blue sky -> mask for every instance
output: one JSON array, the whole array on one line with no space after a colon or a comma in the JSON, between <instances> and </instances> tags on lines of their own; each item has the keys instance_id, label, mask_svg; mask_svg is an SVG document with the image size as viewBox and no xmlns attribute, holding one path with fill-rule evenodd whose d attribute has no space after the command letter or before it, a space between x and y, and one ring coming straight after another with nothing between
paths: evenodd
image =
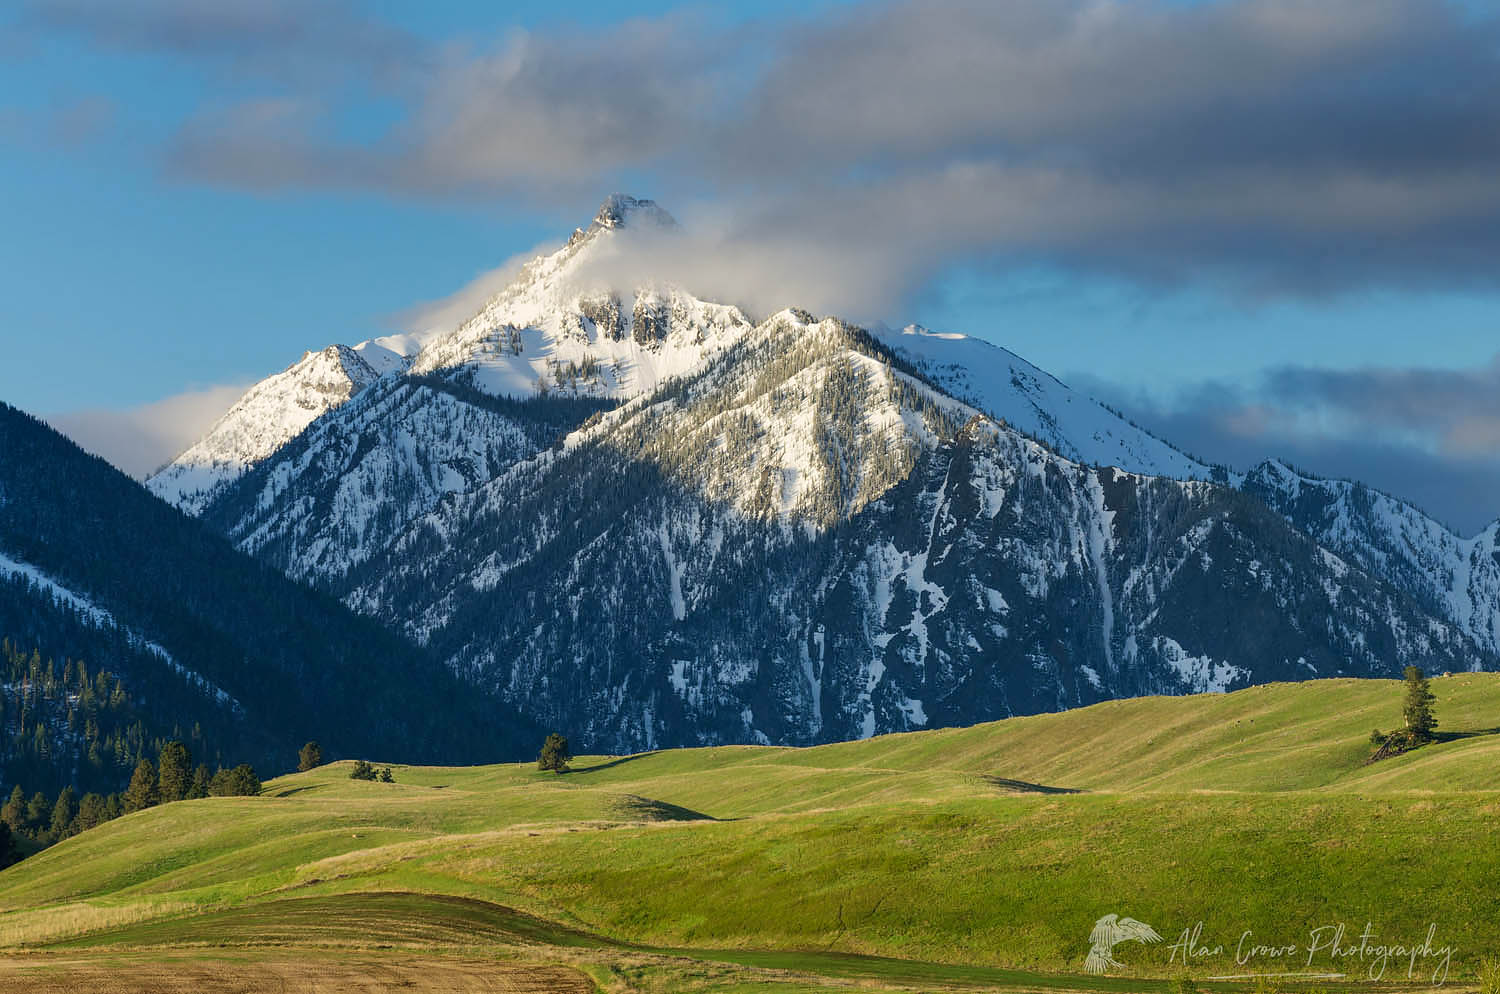
<instances>
[{"instance_id":1,"label":"blue sky","mask_svg":"<svg viewBox=\"0 0 1500 994\"><path fill-rule=\"evenodd\" d=\"M0 218L0 398L68 425L140 413L195 427L239 387L287 365L307 349L379 335L517 253L564 238L613 189L650 197L737 247L735 270L717 281L754 308L787 305L981 335L1114 403L1200 455L1241 464L1278 454L1316 471L1369 478L1470 532L1500 512L1500 315L1493 258L1500 242L1500 72L1495 21L1487 5L1417 0L1225 0L1215 3L936 0L926 4L571 4L563 22L551 4L137 0L49 0L0 12Z\"/></svg>"}]
</instances>

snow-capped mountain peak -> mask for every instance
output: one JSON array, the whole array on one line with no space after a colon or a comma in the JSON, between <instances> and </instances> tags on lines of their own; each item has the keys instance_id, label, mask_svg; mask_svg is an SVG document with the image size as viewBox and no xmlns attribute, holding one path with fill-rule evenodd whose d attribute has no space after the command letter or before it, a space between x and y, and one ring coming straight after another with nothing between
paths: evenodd
<instances>
[{"instance_id":1,"label":"snow-capped mountain peak","mask_svg":"<svg viewBox=\"0 0 1500 994\"><path fill-rule=\"evenodd\" d=\"M613 193L605 199L590 226L591 230L620 228L628 225L637 226L643 223L659 228L669 229L677 227L675 218L652 200L640 199L621 193Z\"/></svg>"},{"instance_id":2,"label":"snow-capped mountain peak","mask_svg":"<svg viewBox=\"0 0 1500 994\"><path fill-rule=\"evenodd\" d=\"M343 345L333 345L316 352L309 351L288 368L252 386L210 429L206 435L149 480L147 485L158 495L194 514L202 508L212 493L279 449L325 412L342 404L378 378L379 372L355 350Z\"/></svg>"},{"instance_id":3,"label":"snow-capped mountain peak","mask_svg":"<svg viewBox=\"0 0 1500 994\"><path fill-rule=\"evenodd\" d=\"M527 262L513 282L486 301L477 313L457 328L429 339L411 362L412 373L454 376L491 395L521 398L549 393L626 399L646 393L673 377L688 375L743 335L752 325L739 308L701 300L680 287L664 283L622 280L617 273L618 247L612 242L624 229L673 230L677 223L654 202L615 194L606 200L588 229L579 229L562 249Z\"/></svg>"},{"instance_id":4,"label":"snow-capped mountain peak","mask_svg":"<svg viewBox=\"0 0 1500 994\"><path fill-rule=\"evenodd\" d=\"M205 436L147 481L154 493L196 514L217 491L298 435L320 415L345 403L381 375L407 373L454 376L492 395L522 398L548 393L624 398L648 391L671 377L688 373L750 326L737 308L704 303L675 288L645 287L616 291L592 268L607 240L623 229L671 230L677 222L652 201L615 193L604 201L592 222L557 252L532 259L515 279L457 328L400 333L305 354L298 362L255 385L216 422Z\"/></svg>"},{"instance_id":5,"label":"snow-capped mountain peak","mask_svg":"<svg viewBox=\"0 0 1500 994\"><path fill-rule=\"evenodd\" d=\"M354 346L353 350L380 375L405 371L426 342L433 336L431 332L407 332L388 335L364 341Z\"/></svg>"},{"instance_id":6,"label":"snow-capped mountain peak","mask_svg":"<svg viewBox=\"0 0 1500 994\"><path fill-rule=\"evenodd\" d=\"M149 482L156 493L194 513L205 505L204 496L269 455L323 413L342 404L377 376L409 373L449 379L497 397L524 398L553 395L622 400L643 396L670 380L692 375L750 333L754 324L736 307L702 300L681 287L639 279L636 265L621 265L638 246L628 238L670 236L678 227L671 215L654 202L617 193L605 198L592 221L554 252L535 257L458 327L384 336L349 347L334 346L257 385L200 441ZM937 333L913 324L900 332L878 330L875 336L944 391L1046 443L1071 460L1181 479L1205 479L1211 470L1004 349L961 334ZM800 327L818 323L812 316L793 308L771 318ZM346 357L351 372L332 369L335 357Z\"/></svg>"}]
</instances>

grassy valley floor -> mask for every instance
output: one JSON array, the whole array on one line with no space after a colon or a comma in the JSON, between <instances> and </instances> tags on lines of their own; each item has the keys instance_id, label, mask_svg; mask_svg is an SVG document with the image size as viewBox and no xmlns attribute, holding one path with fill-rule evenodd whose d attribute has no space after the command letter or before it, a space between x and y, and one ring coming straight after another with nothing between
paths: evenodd
<instances>
[{"instance_id":1,"label":"grassy valley floor","mask_svg":"<svg viewBox=\"0 0 1500 994\"><path fill-rule=\"evenodd\" d=\"M1467 674L1433 680L1444 741L1368 766L1370 729L1398 724L1401 692L1397 682L1340 680L1260 687L1226 695L1116 701L1072 712L806 749L727 747L577 759L562 777L519 765L451 769L395 766L395 785L350 780L345 763L270 781L261 797L183 801L112 821L0 873L0 988L20 990L580 990L631 991L997 990L1172 991L1188 977L1201 990L1425 990L1447 965L1445 990L1477 989L1481 961L1500 952L1500 675ZM1116 945L1120 966L1101 978L1082 971L1094 922L1109 912L1151 923L1165 941ZM1216 976L1338 974L1217 981Z\"/></svg>"}]
</instances>

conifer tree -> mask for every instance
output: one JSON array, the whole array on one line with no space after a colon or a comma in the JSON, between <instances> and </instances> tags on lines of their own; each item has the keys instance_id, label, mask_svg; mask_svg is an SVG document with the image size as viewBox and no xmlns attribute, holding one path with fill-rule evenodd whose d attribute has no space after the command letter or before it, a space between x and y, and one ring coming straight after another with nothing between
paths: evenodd
<instances>
[{"instance_id":1,"label":"conifer tree","mask_svg":"<svg viewBox=\"0 0 1500 994\"><path fill-rule=\"evenodd\" d=\"M0 869L12 864L20 859L20 853L11 826L7 823L0 820Z\"/></svg>"},{"instance_id":2,"label":"conifer tree","mask_svg":"<svg viewBox=\"0 0 1500 994\"><path fill-rule=\"evenodd\" d=\"M71 786L65 786L61 790L52 810L50 825L50 835L53 840L59 841L73 834L72 827L77 813L76 794Z\"/></svg>"},{"instance_id":3,"label":"conifer tree","mask_svg":"<svg viewBox=\"0 0 1500 994\"><path fill-rule=\"evenodd\" d=\"M213 796L254 796L259 794L262 785L258 776L249 764L240 764L231 770L219 769L210 780L209 793Z\"/></svg>"},{"instance_id":4,"label":"conifer tree","mask_svg":"<svg viewBox=\"0 0 1500 994\"><path fill-rule=\"evenodd\" d=\"M204 798L209 796L211 776L207 764L200 764L195 771L189 793L189 798Z\"/></svg>"},{"instance_id":5,"label":"conifer tree","mask_svg":"<svg viewBox=\"0 0 1500 994\"><path fill-rule=\"evenodd\" d=\"M320 745L314 740L306 743L299 752L298 772L306 772L322 765L322 755Z\"/></svg>"},{"instance_id":6,"label":"conifer tree","mask_svg":"<svg viewBox=\"0 0 1500 994\"><path fill-rule=\"evenodd\" d=\"M159 781L160 801L164 803L186 799L192 787L192 773L191 754L184 742L172 741L163 746L159 755Z\"/></svg>"},{"instance_id":7,"label":"conifer tree","mask_svg":"<svg viewBox=\"0 0 1500 994\"><path fill-rule=\"evenodd\" d=\"M124 813L132 813L156 805L159 800L159 790L156 772L150 761L143 758L138 762L122 801Z\"/></svg>"},{"instance_id":8,"label":"conifer tree","mask_svg":"<svg viewBox=\"0 0 1500 994\"><path fill-rule=\"evenodd\" d=\"M239 764L230 771L228 779L229 794L233 796L256 796L260 793L262 786L260 778L249 764Z\"/></svg>"},{"instance_id":9,"label":"conifer tree","mask_svg":"<svg viewBox=\"0 0 1500 994\"><path fill-rule=\"evenodd\" d=\"M34 836L40 836L45 832L49 824L52 806L48 799L41 791L37 791L30 799L27 805L25 820L27 831Z\"/></svg>"},{"instance_id":10,"label":"conifer tree","mask_svg":"<svg viewBox=\"0 0 1500 994\"><path fill-rule=\"evenodd\" d=\"M99 826L109 819L107 803L103 797L96 793L91 792L84 795L79 804L78 811L73 824L73 834L80 833Z\"/></svg>"},{"instance_id":11,"label":"conifer tree","mask_svg":"<svg viewBox=\"0 0 1500 994\"><path fill-rule=\"evenodd\" d=\"M560 773L568 771L567 763L572 757L570 751L568 740L560 734L554 732L547 736L538 759L538 766L540 770Z\"/></svg>"},{"instance_id":12,"label":"conifer tree","mask_svg":"<svg viewBox=\"0 0 1500 994\"><path fill-rule=\"evenodd\" d=\"M1414 744L1419 744L1431 741L1437 723L1432 711L1432 705L1436 699L1430 688L1430 682L1420 667L1408 666L1405 670L1406 691L1403 711L1406 729Z\"/></svg>"},{"instance_id":13,"label":"conifer tree","mask_svg":"<svg viewBox=\"0 0 1500 994\"><path fill-rule=\"evenodd\" d=\"M0 821L7 825L12 831L19 831L24 828L26 813L26 802L23 790L19 784L14 787L9 799L0 809Z\"/></svg>"}]
</instances>

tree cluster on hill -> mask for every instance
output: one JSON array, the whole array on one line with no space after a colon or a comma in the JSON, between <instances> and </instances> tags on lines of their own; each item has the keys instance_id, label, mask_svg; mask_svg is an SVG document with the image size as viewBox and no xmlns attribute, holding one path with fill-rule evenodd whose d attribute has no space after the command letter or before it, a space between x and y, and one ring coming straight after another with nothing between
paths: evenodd
<instances>
[{"instance_id":1,"label":"tree cluster on hill","mask_svg":"<svg viewBox=\"0 0 1500 994\"><path fill-rule=\"evenodd\" d=\"M159 681L126 679L106 669L92 669L84 660L64 658L60 664L35 649L23 650L9 639L0 638L0 797L10 796L0 810L0 864L89 829L121 815L160 803L209 796L259 793L259 780L249 762L225 767L220 742L243 750L248 742L231 713L201 708L187 710L207 719L207 728L196 720L186 733L162 706L200 700L157 654L133 645L127 635L83 627L76 631L85 646L102 650L104 657L131 660L132 653L149 657ZM59 612L51 620L76 612L54 603ZM45 612L38 612L33 621L46 622ZM207 760L194 767L194 753ZM271 751L257 748L257 757Z\"/></svg>"},{"instance_id":2,"label":"tree cluster on hill","mask_svg":"<svg viewBox=\"0 0 1500 994\"><path fill-rule=\"evenodd\" d=\"M0 639L0 785L21 783L54 796L64 787L106 793L120 789L133 768L144 758L156 755L173 739L214 762L222 762L225 742L236 753L245 747L243 736L235 734L232 718L208 709L184 712L209 719L184 728L157 708L162 699L172 700L170 681L127 681L108 669L92 667L82 659L64 658L59 662L34 649L24 650L8 639Z\"/></svg>"},{"instance_id":3,"label":"tree cluster on hill","mask_svg":"<svg viewBox=\"0 0 1500 994\"><path fill-rule=\"evenodd\" d=\"M229 770L222 767L211 773L206 763L194 767L191 751L183 741L171 741L159 748L157 764L143 757L138 760L123 791L104 793L90 791L80 796L70 784L62 787L53 799L38 789L28 797L21 783L14 784L7 801L0 808L0 866L21 856L17 841L23 841L31 848L42 848L121 816L161 804L212 796L255 796L261 792L261 781L250 764L241 764Z\"/></svg>"},{"instance_id":4,"label":"tree cluster on hill","mask_svg":"<svg viewBox=\"0 0 1500 994\"><path fill-rule=\"evenodd\" d=\"M385 783L394 783L393 772L389 766L377 769L365 760L357 760L353 769L349 775L350 779L369 781L377 781Z\"/></svg>"}]
</instances>

